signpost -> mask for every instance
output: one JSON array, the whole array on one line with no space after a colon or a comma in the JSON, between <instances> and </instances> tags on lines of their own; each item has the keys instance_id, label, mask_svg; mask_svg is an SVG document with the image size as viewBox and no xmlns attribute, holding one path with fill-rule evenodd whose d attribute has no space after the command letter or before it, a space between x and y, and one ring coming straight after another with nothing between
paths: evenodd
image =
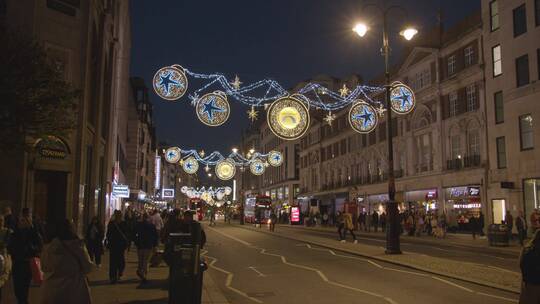
<instances>
[{"instance_id":1,"label":"signpost","mask_svg":"<svg viewBox=\"0 0 540 304\"><path fill-rule=\"evenodd\" d=\"M118 184L114 184L113 186L112 195L118 198L129 198L130 194L130 191L129 186L125 185Z\"/></svg>"}]
</instances>

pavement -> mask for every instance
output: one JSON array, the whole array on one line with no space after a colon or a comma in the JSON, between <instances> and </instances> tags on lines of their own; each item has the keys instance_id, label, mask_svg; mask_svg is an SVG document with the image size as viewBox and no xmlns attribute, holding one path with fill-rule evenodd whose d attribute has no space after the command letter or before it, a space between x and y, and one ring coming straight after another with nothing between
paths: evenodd
<instances>
[{"instance_id":1,"label":"pavement","mask_svg":"<svg viewBox=\"0 0 540 304\"><path fill-rule=\"evenodd\" d=\"M433 271L431 264L446 264L449 260L432 260L430 256L422 261L428 265L426 271L406 265L406 263L414 264L419 255L403 254L404 259L397 261L382 261L382 248L367 245L337 242L334 238L295 234L300 229L287 229L277 226L277 232L273 233L247 225L243 226L220 223L214 227L205 227L208 240L205 254L210 266L210 275L229 301L236 304L259 303L364 303L368 304L387 303L394 304L445 303L517 303L518 294L503 289L452 278L446 274L440 275ZM452 265L443 270L451 273L451 267L469 268L470 264Z\"/></svg>"},{"instance_id":2,"label":"pavement","mask_svg":"<svg viewBox=\"0 0 540 304\"><path fill-rule=\"evenodd\" d=\"M102 267L94 271L88 276L90 284L92 299L93 303L104 304L115 304L119 303L134 304L142 303L155 304L167 303L168 299L167 284L168 272L168 268L164 263L156 268L151 268L148 275L149 283L142 285L136 275L137 261L136 250L132 247L131 251L126 254L126 268L124 276L118 284L113 285L109 283L108 274L108 252L103 256ZM207 304L230 304L213 279L208 273L214 271L210 269L205 274L203 278L203 290L202 303ZM2 293L3 297L1 303L16 303L13 293L12 287L12 283L8 282ZM40 303L39 291L39 287L32 287L30 291L30 303Z\"/></svg>"}]
</instances>

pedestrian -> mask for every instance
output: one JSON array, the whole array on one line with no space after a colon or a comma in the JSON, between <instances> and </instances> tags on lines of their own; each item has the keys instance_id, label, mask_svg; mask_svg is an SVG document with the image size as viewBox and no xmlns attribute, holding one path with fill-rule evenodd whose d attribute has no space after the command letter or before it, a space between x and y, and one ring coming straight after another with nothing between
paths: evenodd
<instances>
[{"instance_id":1,"label":"pedestrian","mask_svg":"<svg viewBox=\"0 0 540 304\"><path fill-rule=\"evenodd\" d=\"M150 223L151 223L154 225L159 236L161 236L161 232L164 226L164 223L162 218L160 214L157 209L155 210L154 210L152 215L150 219Z\"/></svg>"},{"instance_id":2,"label":"pedestrian","mask_svg":"<svg viewBox=\"0 0 540 304\"><path fill-rule=\"evenodd\" d=\"M328 223L329 218L328 213L324 213L322 217L322 222L325 227L326 225L327 227Z\"/></svg>"},{"instance_id":3,"label":"pedestrian","mask_svg":"<svg viewBox=\"0 0 540 304\"><path fill-rule=\"evenodd\" d=\"M478 234L478 220L474 215L470 215L472 216L469 219L469 226L472 233L473 240L474 239L476 239L476 235Z\"/></svg>"},{"instance_id":4,"label":"pedestrian","mask_svg":"<svg viewBox=\"0 0 540 304\"><path fill-rule=\"evenodd\" d=\"M28 295L30 284L32 277L32 272L30 264L31 259L39 256L41 252L43 243L42 237L35 228L32 223L32 219L28 208L23 208L21 216L17 219L17 223L9 241L8 248L8 252L12 259L12 276L14 288L14 292L17 299L17 304L28 304Z\"/></svg>"},{"instance_id":5,"label":"pedestrian","mask_svg":"<svg viewBox=\"0 0 540 304\"><path fill-rule=\"evenodd\" d=\"M480 236L483 237L484 235L485 218L482 212L480 210L479 215L477 221L478 228Z\"/></svg>"},{"instance_id":6,"label":"pedestrian","mask_svg":"<svg viewBox=\"0 0 540 304\"><path fill-rule=\"evenodd\" d=\"M342 213L338 211L336 215L336 224L338 228L338 233L339 239L341 242L345 242L343 236L344 222L344 218Z\"/></svg>"},{"instance_id":7,"label":"pedestrian","mask_svg":"<svg viewBox=\"0 0 540 304\"><path fill-rule=\"evenodd\" d=\"M413 236L415 232L415 224L414 217L412 212L411 211L407 217L406 224L406 226L408 231L408 235L411 236Z\"/></svg>"},{"instance_id":8,"label":"pedestrian","mask_svg":"<svg viewBox=\"0 0 540 304\"><path fill-rule=\"evenodd\" d=\"M41 304L54 304L58 303L73 304L91 304L90 289L86 275L93 270L94 266L87 251L83 240L79 239L75 231L73 223L69 219L60 220L48 225L48 235L51 242L45 245L41 258L41 263L45 278L41 286Z\"/></svg>"},{"instance_id":9,"label":"pedestrian","mask_svg":"<svg viewBox=\"0 0 540 304\"><path fill-rule=\"evenodd\" d=\"M122 219L122 215L120 210L115 210L111 219L107 227L106 245L109 250L109 276L111 284L116 284L122 278L125 267L125 252L129 244L129 240L126 234L127 230L124 222Z\"/></svg>"},{"instance_id":10,"label":"pedestrian","mask_svg":"<svg viewBox=\"0 0 540 304\"><path fill-rule=\"evenodd\" d=\"M13 214L12 215L12 211L11 207L7 206L4 209L3 215L4 219L4 226L12 231L15 229L16 225L16 220Z\"/></svg>"},{"instance_id":11,"label":"pedestrian","mask_svg":"<svg viewBox=\"0 0 540 304\"><path fill-rule=\"evenodd\" d=\"M349 212L345 211L343 214L343 218L342 231L341 235L342 237L341 242L346 242L346 237L347 231L349 231L353 237L353 241L355 244L358 243L356 236L353 230L354 228L352 217L352 216Z\"/></svg>"},{"instance_id":12,"label":"pedestrian","mask_svg":"<svg viewBox=\"0 0 540 304\"><path fill-rule=\"evenodd\" d=\"M421 233L424 229L424 220L422 215L418 213L416 215L416 220L415 236L420 237L421 235Z\"/></svg>"},{"instance_id":13,"label":"pedestrian","mask_svg":"<svg viewBox=\"0 0 540 304\"><path fill-rule=\"evenodd\" d=\"M537 230L533 236L533 237L525 247L523 247L520 258L520 266L522 274L522 280L520 297L519 302L521 304L536 304L540 303L540 230Z\"/></svg>"},{"instance_id":14,"label":"pedestrian","mask_svg":"<svg viewBox=\"0 0 540 304\"><path fill-rule=\"evenodd\" d=\"M527 235L527 224L522 211L519 211L518 217L516 217L515 223L518 234L518 238L521 246L525 245L524 244L524 240L526 239Z\"/></svg>"},{"instance_id":15,"label":"pedestrian","mask_svg":"<svg viewBox=\"0 0 540 304\"><path fill-rule=\"evenodd\" d=\"M216 214L215 207L211 206L210 209L210 224L208 225L212 226L215 226L216 224Z\"/></svg>"},{"instance_id":16,"label":"pedestrian","mask_svg":"<svg viewBox=\"0 0 540 304\"><path fill-rule=\"evenodd\" d=\"M514 219L510 211L508 210L507 209L505 216L505 223L507 227L507 231L509 238L509 240L512 240L512 232L514 224Z\"/></svg>"},{"instance_id":17,"label":"pedestrian","mask_svg":"<svg viewBox=\"0 0 540 304\"><path fill-rule=\"evenodd\" d=\"M128 243L127 248L128 252L130 250L131 244L134 239L134 230L137 220L136 221L136 216L131 206L128 206L124 213L124 220L125 234L128 239Z\"/></svg>"},{"instance_id":18,"label":"pedestrian","mask_svg":"<svg viewBox=\"0 0 540 304\"><path fill-rule=\"evenodd\" d=\"M88 226L86 230L85 239L88 252L91 259L96 265L98 268L101 267L101 258L103 254L104 250L103 245L104 234L104 230L103 226L99 220L98 216L94 216Z\"/></svg>"},{"instance_id":19,"label":"pedestrian","mask_svg":"<svg viewBox=\"0 0 540 304\"><path fill-rule=\"evenodd\" d=\"M359 224L359 230L362 231L367 231L366 222L366 215L365 211L362 211L359 215L358 220L357 220Z\"/></svg>"},{"instance_id":20,"label":"pedestrian","mask_svg":"<svg viewBox=\"0 0 540 304\"><path fill-rule=\"evenodd\" d=\"M540 229L540 213L539 209L534 209L530 216L530 226L533 234L538 230Z\"/></svg>"},{"instance_id":21,"label":"pedestrian","mask_svg":"<svg viewBox=\"0 0 540 304\"><path fill-rule=\"evenodd\" d=\"M382 230L382 232L386 232L386 221L387 217L385 212L383 211L379 218L380 225Z\"/></svg>"},{"instance_id":22,"label":"pedestrian","mask_svg":"<svg viewBox=\"0 0 540 304\"><path fill-rule=\"evenodd\" d=\"M12 232L13 231L5 226L4 217L0 216L0 266L0 303L2 296L2 291L3 287L8 280L11 273L12 265L11 258L7 252L7 247Z\"/></svg>"},{"instance_id":23,"label":"pedestrian","mask_svg":"<svg viewBox=\"0 0 540 304\"><path fill-rule=\"evenodd\" d=\"M149 215L145 212L139 219L135 227L134 233L135 233L134 243L137 248L138 262L138 267L136 272L137 276L141 279L142 283L146 283L147 281L148 266L150 258L154 250L158 244L158 236L157 231L154 225L149 222Z\"/></svg>"},{"instance_id":24,"label":"pedestrian","mask_svg":"<svg viewBox=\"0 0 540 304\"><path fill-rule=\"evenodd\" d=\"M271 232L274 232L275 230L275 225L277 221L277 217L274 211L273 210L270 216L270 223L269 228Z\"/></svg>"},{"instance_id":25,"label":"pedestrian","mask_svg":"<svg viewBox=\"0 0 540 304\"><path fill-rule=\"evenodd\" d=\"M374 232L378 232L379 218L379 216L377 212L375 211L373 211L371 218L371 223L374 228Z\"/></svg>"}]
</instances>

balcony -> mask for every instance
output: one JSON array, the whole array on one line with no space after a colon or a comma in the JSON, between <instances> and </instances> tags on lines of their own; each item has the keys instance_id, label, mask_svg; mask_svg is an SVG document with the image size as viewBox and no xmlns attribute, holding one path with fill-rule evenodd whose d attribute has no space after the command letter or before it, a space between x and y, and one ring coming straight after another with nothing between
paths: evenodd
<instances>
[{"instance_id":1,"label":"balcony","mask_svg":"<svg viewBox=\"0 0 540 304\"><path fill-rule=\"evenodd\" d=\"M481 164L481 159L480 155L473 155L471 156L466 156L464 159L464 167L468 167L466 168L473 167L479 167Z\"/></svg>"}]
</instances>

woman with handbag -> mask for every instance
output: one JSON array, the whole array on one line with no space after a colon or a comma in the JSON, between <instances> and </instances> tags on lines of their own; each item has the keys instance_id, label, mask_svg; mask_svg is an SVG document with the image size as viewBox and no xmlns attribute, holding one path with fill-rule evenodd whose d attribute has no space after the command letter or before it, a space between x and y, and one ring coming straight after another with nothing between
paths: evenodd
<instances>
[{"instance_id":1,"label":"woman with handbag","mask_svg":"<svg viewBox=\"0 0 540 304\"><path fill-rule=\"evenodd\" d=\"M125 267L125 252L130 242L127 236L127 230L125 224L122 220L122 215L120 210L116 210L107 226L107 232L106 243L109 250L110 257L109 262L109 277L112 284L117 283L122 277Z\"/></svg>"},{"instance_id":2,"label":"woman with handbag","mask_svg":"<svg viewBox=\"0 0 540 304\"><path fill-rule=\"evenodd\" d=\"M17 223L8 245L8 251L12 258L12 275L15 295L17 299L17 304L29 304L28 298L30 283L33 277L33 269L40 271L35 267L39 265L38 258L42 248L42 237L32 224L32 219L28 208L24 208L21 216L17 219Z\"/></svg>"},{"instance_id":3,"label":"woman with handbag","mask_svg":"<svg viewBox=\"0 0 540 304\"><path fill-rule=\"evenodd\" d=\"M52 241L45 246L41 257L42 269L44 273L44 280L41 286L41 304L54 304L58 303L71 304L91 304L90 290L86 275L92 271L94 265L91 260L83 240L79 239L75 232L75 228L70 220L66 219L55 222L48 227L49 237Z\"/></svg>"}]
</instances>

